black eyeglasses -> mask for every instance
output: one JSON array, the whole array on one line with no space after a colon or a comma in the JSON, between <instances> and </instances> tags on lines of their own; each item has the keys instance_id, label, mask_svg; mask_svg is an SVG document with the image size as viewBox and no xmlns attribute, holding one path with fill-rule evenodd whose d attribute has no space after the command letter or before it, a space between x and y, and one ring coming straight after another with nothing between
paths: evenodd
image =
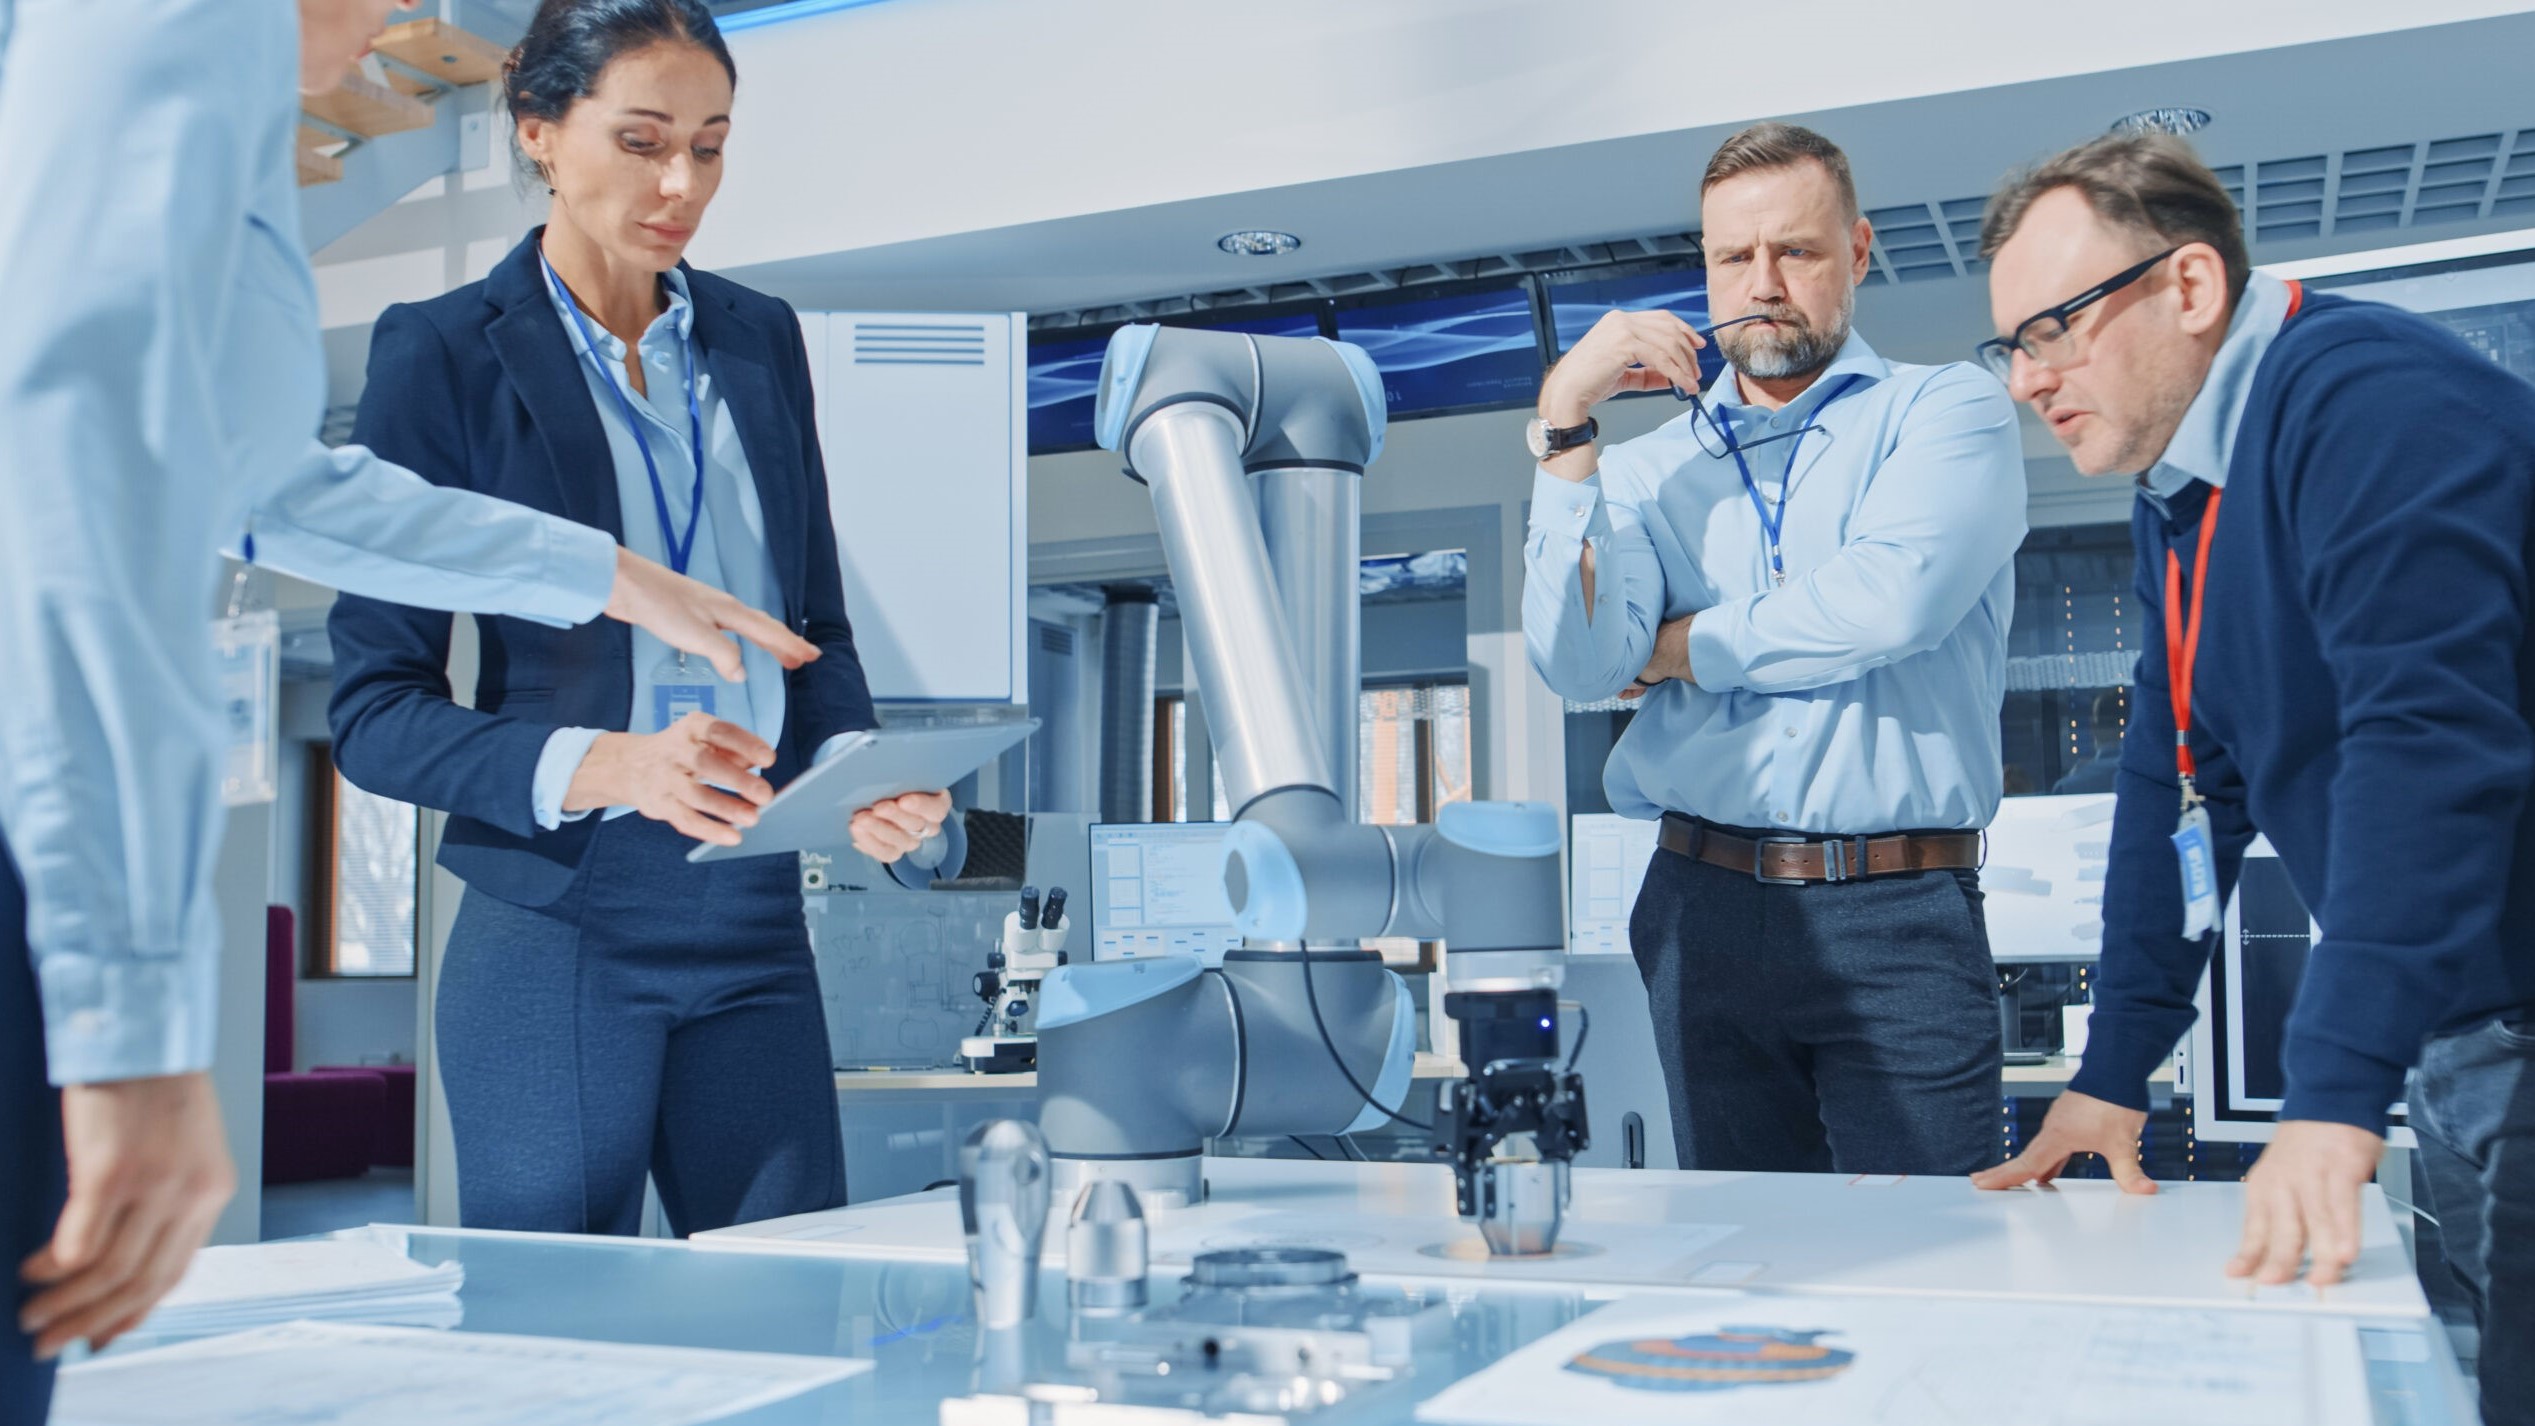
<instances>
[{"instance_id":1,"label":"black eyeglasses","mask_svg":"<svg viewBox=\"0 0 2535 1426\"><path fill-rule=\"evenodd\" d=\"M2159 264L2181 249L2179 244L2146 259L2073 298L2025 319L2009 337L1988 339L1976 348L1977 359L2003 381L2010 380L2015 355L2019 350L2043 368L2057 370L2075 356L2077 345L2069 326L2070 317L2145 277Z\"/></svg>"}]
</instances>

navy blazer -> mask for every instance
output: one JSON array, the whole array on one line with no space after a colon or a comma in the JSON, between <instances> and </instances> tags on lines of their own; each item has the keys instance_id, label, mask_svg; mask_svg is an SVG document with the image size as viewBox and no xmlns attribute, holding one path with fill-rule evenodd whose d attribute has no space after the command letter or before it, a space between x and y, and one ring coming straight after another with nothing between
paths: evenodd
<instances>
[{"instance_id":1,"label":"navy blazer","mask_svg":"<svg viewBox=\"0 0 2535 1426\"><path fill-rule=\"evenodd\" d=\"M520 906L550 906L569 889L600 821L595 815L543 831L532 812L533 773L550 734L565 725L627 731L633 687L630 629L611 619L563 630L509 617L478 616L481 649L474 709L453 702L447 668L453 615L345 595L329 616L336 676L329 711L336 763L353 783L376 794L449 812L438 861L470 886ZM353 440L435 482L491 494L625 537L614 464L600 416L540 272L538 229L482 280L423 303L390 306L376 323ZM787 677L787 714L770 780L781 787L831 735L878 726L847 618L804 339L789 304L683 264L694 309L693 337L731 411L763 507L785 622L824 654Z\"/></svg>"}]
</instances>

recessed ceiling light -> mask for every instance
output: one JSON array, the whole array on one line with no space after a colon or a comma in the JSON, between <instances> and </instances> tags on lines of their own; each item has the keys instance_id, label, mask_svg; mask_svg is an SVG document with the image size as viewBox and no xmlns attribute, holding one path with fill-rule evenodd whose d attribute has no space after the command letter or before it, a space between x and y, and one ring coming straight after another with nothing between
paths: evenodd
<instances>
[{"instance_id":1,"label":"recessed ceiling light","mask_svg":"<svg viewBox=\"0 0 2535 1426\"><path fill-rule=\"evenodd\" d=\"M1301 240L1293 234L1271 230L1242 230L1225 234L1217 240L1217 247L1225 253L1244 256L1269 257L1293 252L1301 246Z\"/></svg>"},{"instance_id":2,"label":"recessed ceiling light","mask_svg":"<svg viewBox=\"0 0 2535 1426\"><path fill-rule=\"evenodd\" d=\"M2179 136L2191 134L2211 124L2213 116L2206 110L2191 107L2165 106L2138 111L2116 120L2109 128L2112 133L2122 135L2137 135L2151 133L2165 133Z\"/></svg>"}]
</instances>

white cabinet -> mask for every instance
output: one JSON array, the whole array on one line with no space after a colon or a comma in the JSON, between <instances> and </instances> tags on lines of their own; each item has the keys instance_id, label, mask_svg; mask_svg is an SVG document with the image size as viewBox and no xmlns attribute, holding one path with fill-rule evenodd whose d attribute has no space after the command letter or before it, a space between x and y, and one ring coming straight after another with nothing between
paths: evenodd
<instances>
[{"instance_id":1,"label":"white cabinet","mask_svg":"<svg viewBox=\"0 0 2535 1426\"><path fill-rule=\"evenodd\" d=\"M1026 340L1023 314L834 312L801 314L816 387L819 424L849 619L874 696L883 704L1018 703L1026 701L1024 585L1026 550Z\"/></svg>"}]
</instances>

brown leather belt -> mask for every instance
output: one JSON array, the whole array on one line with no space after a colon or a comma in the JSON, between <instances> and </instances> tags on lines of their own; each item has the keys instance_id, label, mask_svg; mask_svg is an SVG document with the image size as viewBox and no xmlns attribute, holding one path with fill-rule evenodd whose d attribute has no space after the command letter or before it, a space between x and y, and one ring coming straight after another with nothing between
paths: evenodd
<instances>
[{"instance_id":1,"label":"brown leather belt","mask_svg":"<svg viewBox=\"0 0 2535 1426\"><path fill-rule=\"evenodd\" d=\"M1748 838L1678 816L1664 817L1658 843L1664 850L1749 876L1764 884L1832 883L1934 869L1976 869L1982 864L1982 837L1976 832L1909 834L1838 838L1782 837Z\"/></svg>"}]
</instances>

